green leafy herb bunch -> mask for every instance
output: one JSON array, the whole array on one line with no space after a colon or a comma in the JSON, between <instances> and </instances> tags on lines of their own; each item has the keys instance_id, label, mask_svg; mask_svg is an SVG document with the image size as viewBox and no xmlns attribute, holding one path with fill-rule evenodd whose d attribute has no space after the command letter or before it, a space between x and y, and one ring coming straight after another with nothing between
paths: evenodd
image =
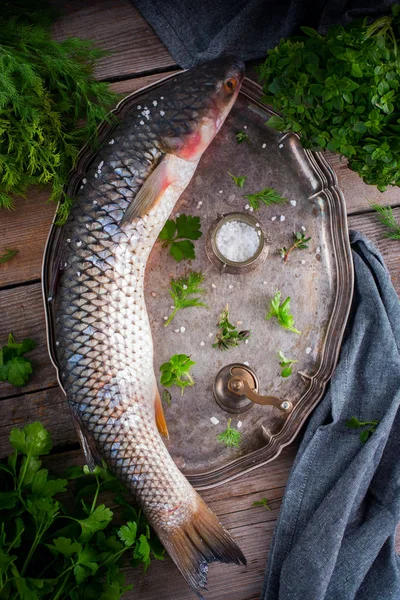
<instances>
[{"instance_id":1,"label":"green leafy herb bunch","mask_svg":"<svg viewBox=\"0 0 400 600\"><path fill-rule=\"evenodd\" d=\"M147 569L152 557L163 558L162 547L140 512L135 509L125 497L126 488L105 469L98 467L91 474L87 467L72 467L67 479L55 479L42 465L40 457L49 453L52 447L50 434L38 421L19 429L11 429L10 440L13 450L7 460L0 463L0 598L12 600L118 600L131 586L126 586L121 567L123 559L128 559L132 567L141 564ZM114 494L114 502L122 507L121 517L126 524L117 524L115 515L100 499L104 491Z\"/></svg>"},{"instance_id":2,"label":"green leafy herb bunch","mask_svg":"<svg viewBox=\"0 0 400 600\"><path fill-rule=\"evenodd\" d=\"M348 158L349 167L358 173L366 183L375 185L383 192L388 185L400 185L400 65L398 45L400 38L400 5L393 5L391 15L380 17L370 25L367 20L356 20L345 28L338 26L332 26L324 37L311 28L303 27L304 36L282 40L278 46L270 51L266 61L260 68L259 73L263 83L264 101L270 104L281 113L281 117L272 117L268 123L280 131L300 132L303 147L315 149L328 149Z\"/></svg>"},{"instance_id":3,"label":"green leafy herb bunch","mask_svg":"<svg viewBox=\"0 0 400 600\"><path fill-rule=\"evenodd\" d=\"M84 143L94 136L99 122L106 118L109 108L118 97L109 88L107 83L96 81L93 76L93 68L97 60L105 55L104 51L94 46L92 42L77 38L72 38L57 43L51 36L51 12L44 2L39 3L41 10L36 13L36 3L31 3L27 0L20 0L14 3L6 3L0 24L0 208L13 208L15 195L24 195L31 184L51 184L51 200L64 200L60 212L61 220L66 218L71 200L64 195L63 188L71 168L75 163L79 150Z\"/></svg>"}]
</instances>

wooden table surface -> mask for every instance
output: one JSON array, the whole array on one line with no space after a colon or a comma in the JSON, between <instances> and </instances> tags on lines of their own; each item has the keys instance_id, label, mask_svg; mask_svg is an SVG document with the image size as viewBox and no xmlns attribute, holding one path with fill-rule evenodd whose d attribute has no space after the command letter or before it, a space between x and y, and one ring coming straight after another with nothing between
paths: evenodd
<instances>
[{"instance_id":1,"label":"wooden table surface","mask_svg":"<svg viewBox=\"0 0 400 600\"><path fill-rule=\"evenodd\" d=\"M10 330L19 339L29 336L37 341L37 347L31 355L35 373L23 392L7 384L0 384L0 457L8 453L8 436L12 426L21 426L38 419L51 431L55 451L46 460L46 464L61 474L69 464L83 464L83 459L64 397L58 388L54 370L48 357L45 338L45 325L41 294L41 263L45 242L55 207L47 202L48 194L46 190L32 189L27 199L18 200L15 211L0 213L0 250L7 248L19 249L19 254L11 262L0 266L0 344L5 341ZM248 560L247 568L215 564L210 570L208 600L255 600L259 598L269 546L288 475L296 452L294 443L271 463L218 488L202 492L203 497L239 543ZM72 35L93 39L102 47L112 52L96 66L96 77L113 83L111 88L122 93L129 93L178 69L174 60L157 36L128 0L92 0L63 2L56 0L65 14L55 25L54 36L60 40ZM328 155L329 161L335 169L346 200L349 227L365 233L377 246L383 254L398 294L400 290L400 243L385 238L383 229L369 207L369 201L392 206L396 217L400 221L400 189L394 188L382 193L367 185L336 156ZM127 578L136 585L126 598L145 600L189 600L194 597L168 557L163 562L155 561L145 576L138 570L127 569ZM267 496L272 511L252 507L253 501Z\"/></svg>"}]
</instances>

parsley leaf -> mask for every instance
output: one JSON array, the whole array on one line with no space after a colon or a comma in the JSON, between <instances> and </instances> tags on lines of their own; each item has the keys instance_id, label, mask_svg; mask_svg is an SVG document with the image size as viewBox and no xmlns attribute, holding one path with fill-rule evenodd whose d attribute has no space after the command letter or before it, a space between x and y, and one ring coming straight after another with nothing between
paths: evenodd
<instances>
[{"instance_id":1,"label":"parsley leaf","mask_svg":"<svg viewBox=\"0 0 400 600\"><path fill-rule=\"evenodd\" d=\"M162 374L160 380L161 386L170 387L174 385L181 388L181 394L183 396L184 388L188 386L193 386L195 383L189 372L192 366L196 364L194 360L193 362L187 354L174 354L167 363L163 363L160 367L160 371Z\"/></svg>"},{"instance_id":2,"label":"parsley leaf","mask_svg":"<svg viewBox=\"0 0 400 600\"><path fill-rule=\"evenodd\" d=\"M159 234L159 238L162 242L162 247L170 247L170 254L178 263L183 259L195 259L194 244L190 240L198 240L202 235L200 227L200 218L196 216L195 217L188 215L182 214L175 220L168 220Z\"/></svg>"},{"instance_id":3,"label":"parsley leaf","mask_svg":"<svg viewBox=\"0 0 400 600\"><path fill-rule=\"evenodd\" d=\"M137 528L137 523L132 522L128 522L127 524L121 527L118 531L118 535L122 541L126 546L132 546L136 540Z\"/></svg>"},{"instance_id":4,"label":"parsley leaf","mask_svg":"<svg viewBox=\"0 0 400 600\"><path fill-rule=\"evenodd\" d=\"M395 220L392 209L389 205L387 207L372 203L371 206L377 213L378 218L383 225L387 228L387 232L385 233L385 237L396 240L400 240L400 224Z\"/></svg>"},{"instance_id":5,"label":"parsley leaf","mask_svg":"<svg viewBox=\"0 0 400 600\"><path fill-rule=\"evenodd\" d=\"M217 325L219 327L219 331L216 335L216 342L212 344L213 347L222 350L226 350L232 347L238 346L240 341L248 339L250 336L250 330L246 330L238 331L235 325L229 322L229 308L228 304L221 314L220 319Z\"/></svg>"},{"instance_id":6,"label":"parsley leaf","mask_svg":"<svg viewBox=\"0 0 400 600\"><path fill-rule=\"evenodd\" d=\"M174 303L174 307L173 311L165 323L165 327L169 325L179 310L191 307L202 307L209 308L206 304L200 301L200 295L204 294L205 290L199 286L204 280L204 275L200 272L190 271L187 276L177 279L172 278L170 282L170 288L169 293ZM192 297L196 294L196 297Z\"/></svg>"},{"instance_id":7,"label":"parsley leaf","mask_svg":"<svg viewBox=\"0 0 400 600\"><path fill-rule=\"evenodd\" d=\"M261 500L253 502L253 507L257 507L262 506L266 508L266 510L271 511L271 509L268 503L268 502L267 498L263 497Z\"/></svg>"},{"instance_id":8,"label":"parsley leaf","mask_svg":"<svg viewBox=\"0 0 400 600\"><path fill-rule=\"evenodd\" d=\"M277 291L275 295L270 302L270 308L265 318L267 320L273 317L277 318L278 322L282 327L287 329L299 335L301 332L294 328L294 317L290 313L290 297L286 298L286 300L280 305L281 292Z\"/></svg>"},{"instance_id":9,"label":"parsley leaf","mask_svg":"<svg viewBox=\"0 0 400 600\"><path fill-rule=\"evenodd\" d=\"M237 187L238 186L239 188L243 188L244 185L247 178L247 176L241 176L235 177L232 173L228 172L228 173L233 180Z\"/></svg>"},{"instance_id":10,"label":"parsley leaf","mask_svg":"<svg viewBox=\"0 0 400 600\"><path fill-rule=\"evenodd\" d=\"M292 373L292 365L298 361L293 359L289 359L285 357L281 349L278 353L279 358L281 359L279 363L279 364L282 368L281 375L284 378L289 377Z\"/></svg>"},{"instance_id":11,"label":"parsley leaf","mask_svg":"<svg viewBox=\"0 0 400 600\"><path fill-rule=\"evenodd\" d=\"M19 250L11 249L5 249L4 253L0 255L0 264L3 264L9 261L13 258L18 254Z\"/></svg>"},{"instance_id":12,"label":"parsley leaf","mask_svg":"<svg viewBox=\"0 0 400 600\"><path fill-rule=\"evenodd\" d=\"M236 139L239 144L245 141L247 141L249 140L249 136L244 131L240 131L235 134Z\"/></svg>"},{"instance_id":13,"label":"parsley leaf","mask_svg":"<svg viewBox=\"0 0 400 600\"><path fill-rule=\"evenodd\" d=\"M255 210L260 210L260 201L266 206L270 206L274 204L283 204L287 202L287 199L283 197L273 188L268 188L268 187L254 194L245 195L244 197L248 200L251 207Z\"/></svg>"},{"instance_id":14,"label":"parsley leaf","mask_svg":"<svg viewBox=\"0 0 400 600\"><path fill-rule=\"evenodd\" d=\"M227 427L221 434L217 435L217 439L219 443L224 444L228 447L239 447L241 440L241 433L235 428L230 426L232 421L231 417L228 421Z\"/></svg>"},{"instance_id":15,"label":"parsley leaf","mask_svg":"<svg viewBox=\"0 0 400 600\"><path fill-rule=\"evenodd\" d=\"M16 387L21 387L27 383L33 371L31 361L22 355L29 352L35 348L36 344L33 340L26 338L20 343L16 342L11 332L8 337L8 344L0 350L0 381L6 381Z\"/></svg>"},{"instance_id":16,"label":"parsley leaf","mask_svg":"<svg viewBox=\"0 0 400 600\"><path fill-rule=\"evenodd\" d=\"M303 232L293 232L293 242L292 246L288 249L285 247L281 248L279 251L280 256L284 259L284 262L288 262L287 261L291 252L296 249L308 249L308 243L311 239L311 237L306 238L306 234Z\"/></svg>"},{"instance_id":17,"label":"parsley leaf","mask_svg":"<svg viewBox=\"0 0 400 600\"><path fill-rule=\"evenodd\" d=\"M375 432L379 422L378 420L365 421L361 421L354 416L353 415L350 419L345 422L346 427L353 429L363 429L360 432L360 439L362 443L365 443L374 432Z\"/></svg>"}]
</instances>

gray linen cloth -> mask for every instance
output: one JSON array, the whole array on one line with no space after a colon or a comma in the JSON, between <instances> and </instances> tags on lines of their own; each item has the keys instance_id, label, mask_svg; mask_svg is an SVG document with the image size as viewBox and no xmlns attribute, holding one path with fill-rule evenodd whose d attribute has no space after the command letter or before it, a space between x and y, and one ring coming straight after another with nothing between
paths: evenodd
<instances>
[{"instance_id":1,"label":"gray linen cloth","mask_svg":"<svg viewBox=\"0 0 400 600\"><path fill-rule=\"evenodd\" d=\"M265 56L268 50L278 44L281 38L298 34L300 25L306 25L316 28L323 34L332 23L346 24L354 17L376 16L390 12L390 7L396 0L219 0L131 0L154 29L176 61L182 68L188 68L197 62L209 60L223 53L235 53L245 60L257 59Z\"/></svg>"},{"instance_id":2,"label":"gray linen cloth","mask_svg":"<svg viewBox=\"0 0 400 600\"><path fill-rule=\"evenodd\" d=\"M394 545L395 528L400 518L400 357L400 304L381 256L369 240L357 232L351 232L351 239L355 273L354 299L339 362L326 394L310 418L287 484L268 559L262 600L400 600L400 557L395 554ZM361 421L379 420L380 424L365 444L361 442L358 430L346 428L345 422L354 415Z\"/></svg>"}]
</instances>

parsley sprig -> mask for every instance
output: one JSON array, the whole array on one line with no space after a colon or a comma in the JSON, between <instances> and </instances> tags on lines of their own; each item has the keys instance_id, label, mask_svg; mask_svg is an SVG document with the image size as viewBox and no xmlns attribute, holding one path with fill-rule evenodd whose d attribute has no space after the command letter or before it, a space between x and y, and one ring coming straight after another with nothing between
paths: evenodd
<instances>
[{"instance_id":1,"label":"parsley sprig","mask_svg":"<svg viewBox=\"0 0 400 600\"><path fill-rule=\"evenodd\" d=\"M268 502L267 498L263 497L261 500L253 502L253 507L258 507L263 506L266 510L271 511L271 509L268 503Z\"/></svg>"},{"instance_id":2,"label":"parsley sprig","mask_svg":"<svg viewBox=\"0 0 400 600\"><path fill-rule=\"evenodd\" d=\"M8 343L0 351L0 381L6 381L16 387L23 387L28 381L30 376L33 372L32 364L30 360L24 357L24 354L28 353L36 347L36 343L31 339L27 338L18 344L15 340L11 332L8 337Z\"/></svg>"},{"instance_id":3,"label":"parsley sprig","mask_svg":"<svg viewBox=\"0 0 400 600\"><path fill-rule=\"evenodd\" d=\"M297 362L299 361L292 359L290 359L286 358L281 349L278 353L280 360L279 364L282 369L281 371L281 375L284 379L285 378L289 377L292 373L292 365Z\"/></svg>"},{"instance_id":4,"label":"parsley sprig","mask_svg":"<svg viewBox=\"0 0 400 600\"><path fill-rule=\"evenodd\" d=\"M169 361L164 363L160 367L161 375L160 382L162 386L169 387L175 385L181 389L181 394L183 396L184 388L194 386L195 384L194 380L190 374L189 369L197 363L191 359L189 355L183 354L176 354L171 357Z\"/></svg>"},{"instance_id":5,"label":"parsley sprig","mask_svg":"<svg viewBox=\"0 0 400 600\"><path fill-rule=\"evenodd\" d=\"M306 234L303 232L293 232L293 242L292 246L288 249L285 247L280 248L279 252L280 256L284 259L284 262L287 262L290 254L293 250L298 249L298 250L303 249L308 249L308 243L311 239L311 236L306 238Z\"/></svg>"},{"instance_id":6,"label":"parsley sprig","mask_svg":"<svg viewBox=\"0 0 400 600\"><path fill-rule=\"evenodd\" d=\"M260 202L266 206L270 206L274 204L283 204L287 202L287 199L283 197L278 193L276 189L268 187L256 193L243 196L249 201L249 205L255 210L260 210Z\"/></svg>"},{"instance_id":7,"label":"parsley sprig","mask_svg":"<svg viewBox=\"0 0 400 600\"><path fill-rule=\"evenodd\" d=\"M194 245L190 240L198 240L202 235L200 227L200 217L182 214L174 221L173 219L167 220L159 235L163 247L169 247L170 254L175 260L179 262L183 259L195 259L195 254Z\"/></svg>"},{"instance_id":8,"label":"parsley sprig","mask_svg":"<svg viewBox=\"0 0 400 600\"><path fill-rule=\"evenodd\" d=\"M163 552L160 543L141 512L133 508L126 488L106 469L98 467L91 473L87 467L72 467L65 478L55 478L41 465L41 456L49 454L52 446L50 434L38 421L19 429L11 429L10 442L13 449L7 460L0 462L1 515L0 585L3 597L43 600L94 598L120 598L133 586L127 586L121 566L124 559L129 558L132 565L142 564L147 570L152 556L163 559ZM104 491L114 492L114 502L122 508L119 518L114 518L113 512L101 500ZM69 490L68 502L58 495Z\"/></svg>"},{"instance_id":9,"label":"parsley sprig","mask_svg":"<svg viewBox=\"0 0 400 600\"><path fill-rule=\"evenodd\" d=\"M241 440L241 433L235 428L230 426L232 420L231 417L228 421L226 429L216 437L219 443L224 444L228 447L239 447Z\"/></svg>"},{"instance_id":10,"label":"parsley sprig","mask_svg":"<svg viewBox=\"0 0 400 600\"><path fill-rule=\"evenodd\" d=\"M233 180L236 186L240 188L244 188L243 187L247 178L247 176L234 176L232 173L228 172L228 173Z\"/></svg>"},{"instance_id":11,"label":"parsley sprig","mask_svg":"<svg viewBox=\"0 0 400 600\"><path fill-rule=\"evenodd\" d=\"M240 131L235 134L236 139L239 144L245 141L248 141L249 137L244 131Z\"/></svg>"},{"instance_id":12,"label":"parsley sprig","mask_svg":"<svg viewBox=\"0 0 400 600\"><path fill-rule=\"evenodd\" d=\"M385 233L385 237L395 240L400 240L400 224L395 220L393 212L391 207L387 206L387 207L376 204L371 204L371 206L377 213L378 218L380 221L387 229Z\"/></svg>"},{"instance_id":13,"label":"parsley sprig","mask_svg":"<svg viewBox=\"0 0 400 600\"><path fill-rule=\"evenodd\" d=\"M200 301L200 296L205 293L205 289L200 287L204 280L204 275L200 272L190 271L187 276L176 279L172 278L170 282L170 288L169 293L174 303L174 308L171 314L164 324L168 326L176 315L179 310L191 307L209 307L204 302Z\"/></svg>"},{"instance_id":14,"label":"parsley sprig","mask_svg":"<svg viewBox=\"0 0 400 600\"><path fill-rule=\"evenodd\" d=\"M223 351L233 347L237 347L240 341L247 340L250 336L250 330L244 330L238 331L235 325L232 324L229 320L229 305L227 305L221 314L220 319L217 325L219 327L219 331L216 335L216 342L212 344L213 347Z\"/></svg>"},{"instance_id":15,"label":"parsley sprig","mask_svg":"<svg viewBox=\"0 0 400 600\"><path fill-rule=\"evenodd\" d=\"M361 421L354 416L353 416L348 420L347 420L345 424L347 428L354 429L363 429L360 432L360 438L362 443L365 443L374 432L375 432L379 422L378 420L365 421Z\"/></svg>"},{"instance_id":16,"label":"parsley sprig","mask_svg":"<svg viewBox=\"0 0 400 600\"><path fill-rule=\"evenodd\" d=\"M366 19L355 20L345 27L333 25L324 37L310 27L301 27L305 35L280 41L279 45L269 51L268 57L259 71L264 93L263 101L281 113L281 117L273 116L267 123L280 131L301 133L301 142L304 147L313 149L322 148L347 156L349 167L360 175L365 183L375 185L383 192L388 185L400 185L400 147L398 141L400 129L398 109L400 95L398 61L400 14L399 4L393 4L392 15L381 16L370 25Z\"/></svg>"},{"instance_id":17,"label":"parsley sprig","mask_svg":"<svg viewBox=\"0 0 400 600\"><path fill-rule=\"evenodd\" d=\"M294 318L290 312L290 297L287 297L285 301L281 305L280 301L281 297L281 292L277 291L274 297L270 300L270 304L269 311L266 316L266 320L267 320L273 317L277 318L278 322L282 327L291 331L297 334L301 334L301 332L294 327Z\"/></svg>"}]
</instances>

